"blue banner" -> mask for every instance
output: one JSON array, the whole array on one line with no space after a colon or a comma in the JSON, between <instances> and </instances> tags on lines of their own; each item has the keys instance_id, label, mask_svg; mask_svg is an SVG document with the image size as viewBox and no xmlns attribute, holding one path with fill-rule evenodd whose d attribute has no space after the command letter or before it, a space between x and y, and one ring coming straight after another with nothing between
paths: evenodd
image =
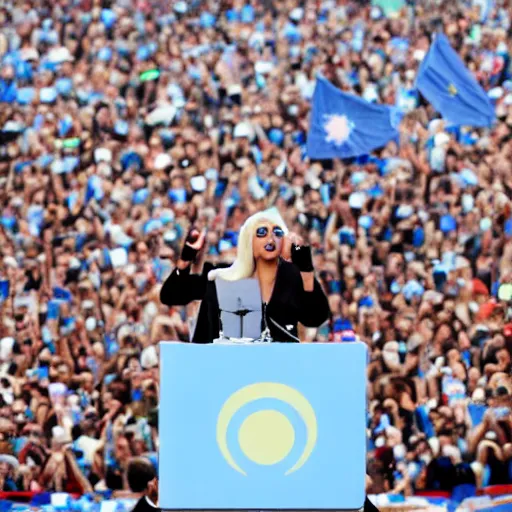
<instances>
[{"instance_id":1,"label":"blue banner","mask_svg":"<svg viewBox=\"0 0 512 512\"><path fill-rule=\"evenodd\" d=\"M465 66L462 60L451 46L447 38L442 34L437 34L429 51L422 62L418 74L416 84L421 93L443 117L449 123L457 126L466 125L480 127L490 127L496 118L493 105L486 93L469 70Z\"/></svg>"}]
</instances>

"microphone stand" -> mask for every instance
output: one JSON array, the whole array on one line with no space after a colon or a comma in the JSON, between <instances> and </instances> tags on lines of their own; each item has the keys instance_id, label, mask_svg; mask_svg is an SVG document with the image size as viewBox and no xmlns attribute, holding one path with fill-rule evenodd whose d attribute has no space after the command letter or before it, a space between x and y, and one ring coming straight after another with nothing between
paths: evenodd
<instances>
[{"instance_id":1,"label":"microphone stand","mask_svg":"<svg viewBox=\"0 0 512 512\"><path fill-rule=\"evenodd\" d=\"M238 309L234 311L222 310L227 313L233 314L239 317L240 325L240 338L244 338L244 319L246 315L254 311L255 310L245 309ZM238 306L241 307L242 305L241 299L239 297L238 302ZM220 319L220 313L219 315L219 322L222 327L222 322ZM222 328L221 326L221 332L223 338Z\"/></svg>"},{"instance_id":2,"label":"microphone stand","mask_svg":"<svg viewBox=\"0 0 512 512\"><path fill-rule=\"evenodd\" d=\"M239 317L240 323L240 338L244 338L244 319L246 315L254 311L255 310L243 309L238 309L234 311L220 310L219 313L219 324L220 328L219 337L225 339L229 339L224 336L222 325L221 316L221 311L228 313L233 314ZM267 321L266 314L266 304L263 304L263 316L264 328L261 334L260 338L251 341L271 342L273 341ZM238 305L241 306L241 299L238 299Z\"/></svg>"},{"instance_id":3,"label":"microphone stand","mask_svg":"<svg viewBox=\"0 0 512 512\"><path fill-rule=\"evenodd\" d=\"M265 301L263 304L263 316L264 328L262 333L261 334L261 341L264 342L271 342L273 341L267 321L267 311L266 313L267 304Z\"/></svg>"},{"instance_id":4,"label":"microphone stand","mask_svg":"<svg viewBox=\"0 0 512 512\"><path fill-rule=\"evenodd\" d=\"M240 323L240 337L243 338L243 324L245 316L253 310L243 309L242 310L238 310L232 313L239 317Z\"/></svg>"}]
</instances>

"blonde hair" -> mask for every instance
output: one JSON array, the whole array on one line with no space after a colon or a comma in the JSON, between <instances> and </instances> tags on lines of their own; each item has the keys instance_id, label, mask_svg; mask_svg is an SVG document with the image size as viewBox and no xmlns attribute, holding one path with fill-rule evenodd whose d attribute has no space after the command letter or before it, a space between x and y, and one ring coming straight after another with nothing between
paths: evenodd
<instances>
[{"instance_id":1,"label":"blonde hair","mask_svg":"<svg viewBox=\"0 0 512 512\"><path fill-rule=\"evenodd\" d=\"M282 217L276 208L271 208L264 211L256 213L247 219L241 228L238 241L237 254L235 261L231 266L226 268L213 270L208 273L208 279L212 281L219 278L229 281L235 281L252 277L255 269L255 263L252 244L253 236L257 225L263 221L270 222L279 227L287 234L288 230Z\"/></svg>"}]
</instances>

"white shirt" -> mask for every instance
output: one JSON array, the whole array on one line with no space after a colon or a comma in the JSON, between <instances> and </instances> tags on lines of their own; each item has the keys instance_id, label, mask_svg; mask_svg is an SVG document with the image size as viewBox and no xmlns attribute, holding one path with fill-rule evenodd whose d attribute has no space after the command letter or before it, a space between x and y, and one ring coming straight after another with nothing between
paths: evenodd
<instances>
[{"instance_id":1,"label":"white shirt","mask_svg":"<svg viewBox=\"0 0 512 512\"><path fill-rule=\"evenodd\" d=\"M154 508L159 508L148 498L150 497L145 496L146 500L150 506Z\"/></svg>"}]
</instances>

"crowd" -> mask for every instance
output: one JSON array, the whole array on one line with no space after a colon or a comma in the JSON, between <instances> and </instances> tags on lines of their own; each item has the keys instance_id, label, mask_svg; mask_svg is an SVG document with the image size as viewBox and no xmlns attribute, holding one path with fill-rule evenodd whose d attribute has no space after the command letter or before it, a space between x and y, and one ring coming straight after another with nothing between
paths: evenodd
<instances>
[{"instance_id":1,"label":"crowd","mask_svg":"<svg viewBox=\"0 0 512 512\"><path fill-rule=\"evenodd\" d=\"M452 489L461 483L483 486L512 481L512 308L512 96L511 39L512 3L508 0L415 1L391 13L361 0L246 0L136 0L27 0L0 3L0 490L125 491L129 486L127 471L130 460L143 454L155 462L158 448L158 340L189 340L198 304L171 309L160 304L158 291L172 268L191 223L208 229L205 261L232 261L240 227L247 216L275 204L290 227L312 245L316 270L328 296L333 320L318 330L302 329L302 340L346 342L359 338L369 345L369 493L413 494L420 489ZM369 101L397 105L404 113L399 144L394 141L372 155L349 160L311 161L305 151L310 103L318 72L337 86ZM434 32L442 30L495 103L497 122L490 130L448 126L414 89L414 79Z\"/></svg>"}]
</instances>

